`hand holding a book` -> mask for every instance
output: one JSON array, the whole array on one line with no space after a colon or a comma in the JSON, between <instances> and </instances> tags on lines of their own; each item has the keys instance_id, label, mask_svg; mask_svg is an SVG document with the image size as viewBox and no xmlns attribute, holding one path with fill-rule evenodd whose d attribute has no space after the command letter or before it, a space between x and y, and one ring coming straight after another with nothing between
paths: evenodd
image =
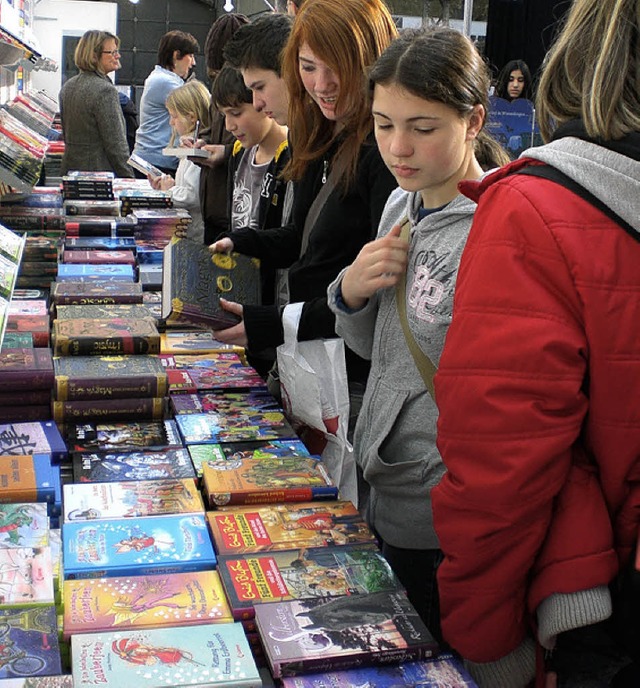
<instances>
[{"instance_id":1,"label":"hand holding a book","mask_svg":"<svg viewBox=\"0 0 640 688\"><path fill-rule=\"evenodd\" d=\"M212 254L219 253L231 253L234 249L234 243L229 237L225 237L215 242L209 246L209 250Z\"/></svg>"},{"instance_id":2,"label":"hand holding a book","mask_svg":"<svg viewBox=\"0 0 640 688\"><path fill-rule=\"evenodd\" d=\"M217 340L224 343L246 347L248 343L244 322L242 319L243 315L243 306L239 303L228 301L220 297L220 304L223 309L240 317L240 322L224 330L216 330L212 331L213 337Z\"/></svg>"},{"instance_id":3,"label":"hand holding a book","mask_svg":"<svg viewBox=\"0 0 640 688\"><path fill-rule=\"evenodd\" d=\"M380 289L394 287L406 269L409 244L406 240L400 237L401 225L395 225L385 236L368 243L363 247L354 261L347 269L343 277L341 287L343 301L348 308L357 309L364 307L368 299Z\"/></svg>"},{"instance_id":4,"label":"hand holding a book","mask_svg":"<svg viewBox=\"0 0 640 688\"><path fill-rule=\"evenodd\" d=\"M148 176L149 181L153 189L165 191L175 186L175 181L173 177L166 174L162 174L161 176L157 177Z\"/></svg>"}]
</instances>

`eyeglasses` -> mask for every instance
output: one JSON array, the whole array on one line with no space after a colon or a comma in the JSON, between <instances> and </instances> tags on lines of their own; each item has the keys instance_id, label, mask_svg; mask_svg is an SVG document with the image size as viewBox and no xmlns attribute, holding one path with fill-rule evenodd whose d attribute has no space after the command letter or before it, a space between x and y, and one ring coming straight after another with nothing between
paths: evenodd
<instances>
[{"instance_id":1,"label":"eyeglasses","mask_svg":"<svg viewBox=\"0 0 640 688\"><path fill-rule=\"evenodd\" d=\"M102 54L108 54L116 56L117 55L121 55L120 51L118 50L104 50L103 49Z\"/></svg>"}]
</instances>

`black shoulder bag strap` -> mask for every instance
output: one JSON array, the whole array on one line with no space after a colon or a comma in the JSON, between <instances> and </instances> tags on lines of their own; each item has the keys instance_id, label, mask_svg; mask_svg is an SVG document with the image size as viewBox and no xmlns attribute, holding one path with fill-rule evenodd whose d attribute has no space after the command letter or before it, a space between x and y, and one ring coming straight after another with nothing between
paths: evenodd
<instances>
[{"instance_id":1,"label":"black shoulder bag strap","mask_svg":"<svg viewBox=\"0 0 640 688\"><path fill-rule=\"evenodd\" d=\"M516 174L523 174L547 179L555 182L571 191L586 201L599 210L622 228L628 234L637 241L640 241L640 232L635 229L609 207L581 185L552 166L546 165L531 165L522 169L517 171Z\"/></svg>"}]
</instances>

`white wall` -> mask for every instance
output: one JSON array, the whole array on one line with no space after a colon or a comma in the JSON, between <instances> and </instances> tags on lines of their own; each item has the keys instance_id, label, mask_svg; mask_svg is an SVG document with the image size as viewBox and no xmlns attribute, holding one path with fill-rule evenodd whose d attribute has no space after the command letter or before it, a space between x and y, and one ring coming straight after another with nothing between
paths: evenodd
<instances>
[{"instance_id":1,"label":"white wall","mask_svg":"<svg viewBox=\"0 0 640 688\"><path fill-rule=\"evenodd\" d=\"M117 26L117 2L95 2L72 0L41 0L35 5L33 21L33 33L37 40L38 47L42 55L55 61L60 66L56 72L35 71L31 73L30 90L44 90L57 101L62 81L61 71L63 58L62 51L63 36L82 36L87 30L94 29L104 30L116 34Z\"/></svg>"}]
</instances>

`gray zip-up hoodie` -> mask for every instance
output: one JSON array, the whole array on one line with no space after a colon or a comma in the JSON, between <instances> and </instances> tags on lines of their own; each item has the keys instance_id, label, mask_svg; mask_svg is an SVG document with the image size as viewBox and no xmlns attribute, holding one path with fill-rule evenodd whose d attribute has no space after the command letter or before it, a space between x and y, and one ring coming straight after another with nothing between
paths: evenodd
<instances>
[{"instance_id":1,"label":"gray zip-up hoodie","mask_svg":"<svg viewBox=\"0 0 640 688\"><path fill-rule=\"evenodd\" d=\"M329 306L336 315L336 330L350 348L362 357L373 361L354 437L354 449L356 460L370 489L370 495L360 497L360 508L365 510L369 522L387 543L396 547L414 549L438 549L438 541L432 525L430 491L440 480L445 469L435 443L438 412L435 403L427 391L406 343L396 306L394 289L384 289L375 294L361 310L347 310L339 295L344 270L328 288ZM426 355L437 367L452 314L454 289L459 262L470 228L476 204L464 196L458 196L443 209L418 220L421 198L419 193L410 193L398 188L390 195L380 222L379 238L408 216L412 224L406 287L407 319L413 336Z\"/></svg>"}]
</instances>

